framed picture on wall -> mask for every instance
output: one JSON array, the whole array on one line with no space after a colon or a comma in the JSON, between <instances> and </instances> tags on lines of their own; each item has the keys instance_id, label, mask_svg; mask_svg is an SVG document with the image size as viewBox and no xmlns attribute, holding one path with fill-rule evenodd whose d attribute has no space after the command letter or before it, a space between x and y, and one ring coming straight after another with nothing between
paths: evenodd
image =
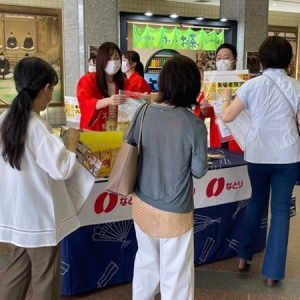
<instances>
[{"instance_id":1,"label":"framed picture on wall","mask_svg":"<svg viewBox=\"0 0 300 300\"><path fill-rule=\"evenodd\" d=\"M249 71L249 76L251 77L255 77L259 75L261 75L260 69L260 65L258 59L258 52L248 51L246 53L246 65L245 69L248 69Z\"/></svg>"},{"instance_id":2,"label":"framed picture on wall","mask_svg":"<svg viewBox=\"0 0 300 300\"><path fill-rule=\"evenodd\" d=\"M4 100L0 102L0 107L9 105L16 95L15 85L13 79L13 74L16 64L22 59L33 56L41 58L50 63L56 71L58 75L59 81L54 89L53 98L50 105L55 106L63 106L64 93L63 88L63 76L62 49L62 17L61 10L57 9L7 5L0 5L0 31L2 34L0 37L0 99Z\"/></svg>"}]
</instances>

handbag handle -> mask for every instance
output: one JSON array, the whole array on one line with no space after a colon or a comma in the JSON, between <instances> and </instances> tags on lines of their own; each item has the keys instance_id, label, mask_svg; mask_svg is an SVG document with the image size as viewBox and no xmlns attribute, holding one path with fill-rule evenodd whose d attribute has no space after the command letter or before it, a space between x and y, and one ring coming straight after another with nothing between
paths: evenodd
<instances>
[{"instance_id":1,"label":"handbag handle","mask_svg":"<svg viewBox=\"0 0 300 300\"><path fill-rule=\"evenodd\" d=\"M139 134L137 148L138 146L138 153L140 148L140 143L142 134L142 130L144 118L147 107L151 104L150 103L146 103L141 110L142 110L142 114L140 126L139 130ZM138 117L137 115L136 117L133 125L131 126L130 131L128 131L126 135L125 140L126 141L128 136L130 135L132 131Z\"/></svg>"}]
</instances>

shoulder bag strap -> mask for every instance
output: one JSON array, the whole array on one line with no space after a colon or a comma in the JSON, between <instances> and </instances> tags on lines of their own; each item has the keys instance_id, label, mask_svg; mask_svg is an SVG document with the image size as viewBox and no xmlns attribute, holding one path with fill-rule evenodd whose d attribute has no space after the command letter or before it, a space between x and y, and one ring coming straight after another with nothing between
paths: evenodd
<instances>
[{"instance_id":1,"label":"shoulder bag strap","mask_svg":"<svg viewBox=\"0 0 300 300\"><path fill-rule=\"evenodd\" d=\"M288 104L292 112L293 118L295 119L296 123L297 130L299 135L300 135L299 127L297 126L299 126L297 120L297 111L295 116L294 114L294 110L290 102L284 93L279 87L276 83L271 77L272 76L266 75L268 74L263 74L263 75L268 77L274 84L282 94L286 100L286 101Z\"/></svg>"},{"instance_id":2,"label":"shoulder bag strap","mask_svg":"<svg viewBox=\"0 0 300 300\"><path fill-rule=\"evenodd\" d=\"M276 83L271 77L272 76L266 75L268 74L263 74L263 75L268 77L274 84L277 88L282 94L286 100L286 101L288 104L291 110L293 115L294 115L294 110L291 104L288 99L284 93L279 87Z\"/></svg>"},{"instance_id":3,"label":"shoulder bag strap","mask_svg":"<svg viewBox=\"0 0 300 300\"><path fill-rule=\"evenodd\" d=\"M142 108L139 110L142 111L142 115L141 120L139 132L138 145L137 145L139 150L141 138L142 133L142 129L145 113L147 108L150 104L151 103L148 103L144 104ZM130 135L133 129L135 124L138 117L138 115L137 115L134 121L134 123L131 127L129 131L128 131L124 140L126 141L128 136Z\"/></svg>"}]
</instances>

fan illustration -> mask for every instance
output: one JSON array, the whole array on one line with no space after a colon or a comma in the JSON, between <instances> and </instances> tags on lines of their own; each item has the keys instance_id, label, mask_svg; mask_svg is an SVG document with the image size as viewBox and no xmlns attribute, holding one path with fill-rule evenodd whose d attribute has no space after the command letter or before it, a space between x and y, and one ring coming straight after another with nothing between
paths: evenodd
<instances>
[{"instance_id":1,"label":"fan illustration","mask_svg":"<svg viewBox=\"0 0 300 300\"><path fill-rule=\"evenodd\" d=\"M221 218L219 218L215 220L203 215L200 215L194 214L194 233L196 233L205 229L206 229L206 227L214 223L221 223Z\"/></svg>"},{"instance_id":2,"label":"fan illustration","mask_svg":"<svg viewBox=\"0 0 300 300\"><path fill-rule=\"evenodd\" d=\"M216 241L212 238L208 237L206 240L204 247L202 250L201 254L199 258L199 262L200 264L206 261L207 257L215 242Z\"/></svg>"},{"instance_id":3,"label":"fan illustration","mask_svg":"<svg viewBox=\"0 0 300 300\"><path fill-rule=\"evenodd\" d=\"M100 288L106 286L111 279L114 275L119 269L119 268L115 263L111 261L107 267L106 268L103 274L99 279L97 282L97 288Z\"/></svg>"},{"instance_id":4,"label":"fan illustration","mask_svg":"<svg viewBox=\"0 0 300 300\"><path fill-rule=\"evenodd\" d=\"M250 199L245 199L240 201L239 202L237 208L235 212L232 216L232 218L234 221L238 213L242 208L246 206L249 200Z\"/></svg>"},{"instance_id":5,"label":"fan illustration","mask_svg":"<svg viewBox=\"0 0 300 300\"><path fill-rule=\"evenodd\" d=\"M239 243L237 240L233 239L231 240L227 239L225 240L229 243L229 247L235 250L236 251L238 251L238 247Z\"/></svg>"},{"instance_id":6,"label":"fan illustration","mask_svg":"<svg viewBox=\"0 0 300 300\"><path fill-rule=\"evenodd\" d=\"M61 273L62 277L64 275L69 271L70 265L62 261L61 262Z\"/></svg>"},{"instance_id":7,"label":"fan illustration","mask_svg":"<svg viewBox=\"0 0 300 300\"><path fill-rule=\"evenodd\" d=\"M131 220L127 220L125 221L108 223L106 224L98 224L94 229L94 233L92 237L93 241L106 242L115 242L120 243L122 244L121 249L124 247L128 247L130 245L131 241L127 239L130 230L132 225L133 225L133 221Z\"/></svg>"}]
</instances>

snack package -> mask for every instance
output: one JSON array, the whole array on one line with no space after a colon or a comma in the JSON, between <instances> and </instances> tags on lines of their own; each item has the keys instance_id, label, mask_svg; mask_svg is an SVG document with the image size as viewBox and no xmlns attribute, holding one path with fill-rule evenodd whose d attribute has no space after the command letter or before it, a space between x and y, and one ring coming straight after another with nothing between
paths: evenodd
<instances>
[{"instance_id":1,"label":"snack package","mask_svg":"<svg viewBox=\"0 0 300 300\"><path fill-rule=\"evenodd\" d=\"M92 131L88 132L84 132L80 133L80 140L89 147L95 156L98 157L102 164L100 169L96 177L105 177L110 175L112 164L117 153L118 149L120 149L122 145L123 141L122 136L122 131L115 131L97 132Z\"/></svg>"}]
</instances>

